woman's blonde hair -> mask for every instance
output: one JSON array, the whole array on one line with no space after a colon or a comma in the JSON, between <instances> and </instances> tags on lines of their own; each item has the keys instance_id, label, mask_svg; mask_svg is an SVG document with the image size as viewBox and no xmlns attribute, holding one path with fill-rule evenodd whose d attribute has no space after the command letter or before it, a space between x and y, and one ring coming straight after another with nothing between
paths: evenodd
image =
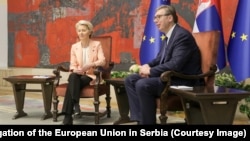
<instances>
[{"instance_id":1,"label":"woman's blonde hair","mask_svg":"<svg viewBox=\"0 0 250 141\"><path fill-rule=\"evenodd\" d=\"M90 34L90 38L92 36L93 32L93 26L91 22L86 20L81 20L77 22L75 26L76 29L76 31L79 25L83 25L87 27L90 31L91 33Z\"/></svg>"},{"instance_id":2,"label":"woman's blonde hair","mask_svg":"<svg viewBox=\"0 0 250 141\"><path fill-rule=\"evenodd\" d=\"M83 25L87 26L87 28L91 31L93 31L93 27L92 23L86 20L81 20L77 22L75 26L76 28L77 29L79 25Z\"/></svg>"}]
</instances>

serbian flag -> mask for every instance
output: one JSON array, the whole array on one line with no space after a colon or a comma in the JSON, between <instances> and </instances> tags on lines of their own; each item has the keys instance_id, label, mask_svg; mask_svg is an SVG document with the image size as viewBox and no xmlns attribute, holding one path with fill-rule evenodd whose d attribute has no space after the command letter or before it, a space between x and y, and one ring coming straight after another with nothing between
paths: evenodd
<instances>
[{"instance_id":1,"label":"serbian flag","mask_svg":"<svg viewBox=\"0 0 250 141\"><path fill-rule=\"evenodd\" d=\"M220 15L220 0L199 0L198 8L197 11L196 15L196 19L194 23L193 32L202 32L214 30L219 30L221 34L220 33L220 38L218 52L217 61L217 65L220 70L224 68L226 65L225 49L223 33Z\"/></svg>"},{"instance_id":2,"label":"serbian flag","mask_svg":"<svg viewBox=\"0 0 250 141\"><path fill-rule=\"evenodd\" d=\"M237 82L239 82L245 80L245 79L250 77L250 38L249 40L250 32L250 0L239 0L237 9L230 38L228 48L228 58L231 70Z\"/></svg>"},{"instance_id":3,"label":"serbian flag","mask_svg":"<svg viewBox=\"0 0 250 141\"><path fill-rule=\"evenodd\" d=\"M140 50L140 62L142 65L147 63L153 59L155 58L159 51L163 40L165 37L165 35L159 31L157 27L154 22L154 16L157 8L161 5L168 5L170 4L170 0L151 0L150 7L148 13L146 24L144 31L143 39L142 40Z\"/></svg>"}]
</instances>

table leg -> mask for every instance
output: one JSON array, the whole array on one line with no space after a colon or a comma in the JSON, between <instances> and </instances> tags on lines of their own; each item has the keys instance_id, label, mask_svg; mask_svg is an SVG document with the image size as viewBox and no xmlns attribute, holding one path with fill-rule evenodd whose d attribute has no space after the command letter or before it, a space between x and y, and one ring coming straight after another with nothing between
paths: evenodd
<instances>
[{"instance_id":1,"label":"table leg","mask_svg":"<svg viewBox=\"0 0 250 141\"><path fill-rule=\"evenodd\" d=\"M114 86L114 88L116 96L118 106L120 117L120 118L112 124L117 125L122 123L126 123L130 122L130 119L128 115L129 113L129 105L127 95L125 89L125 87L123 86Z\"/></svg>"},{"instance_id":2,"label":"table leg","mask_svg":"<svg viewBox=\"0 0 250 141\"><path fill-rule=\"evenodd\" d=\"M16 118L27 116L27 115L28 114L23 111L24 103L25 94L26 84L12 84L12 86L14 94L15 101L17 113L14 115L12 119L18 119Z\"/></svg>"},{"instance_id":3,"label":"table leg","mask_svg":"<svg viewBox=\"0 0 250 141\"><path fill-rule=\"evenodd\" d=\"M52 117L51 107L52 101L53 86L53 82L51 82L47 83L41 84L42 88L42 92L44 105L45 114L42 116L42 120L44 120L48 118Z\"/></svg>"},{"instance_id":4,"label":"table leg","mask_svg":"<svg viewBox=\"0 0 250 141\"><path fill-rule=\"evenodd\" d=\"M204 124L204 121L200 107L198 103L195 105L194 105L195 103L194 102L184 98L181 98L183 106L184 111L185 113L187 124Z\"/></svg>"}]
</instances>

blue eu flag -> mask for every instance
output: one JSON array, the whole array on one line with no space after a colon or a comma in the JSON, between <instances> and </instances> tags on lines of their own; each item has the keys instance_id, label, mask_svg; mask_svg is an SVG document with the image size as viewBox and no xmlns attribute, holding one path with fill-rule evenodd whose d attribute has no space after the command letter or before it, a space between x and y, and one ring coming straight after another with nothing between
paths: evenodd
<instances>
[{"instance_id":1,"label":"blue eu flag","mask_svg":"<svg viewBox=\"0 0 250 141\"><path fill-rule=\"evenodd\" d=\"M250 41L248 36L250 35L250 0L239 0L237 9L230 38L229 42L228 51L228 58L231 69L234 76L237 82L239 82L245 80L245 79L250 77Z\"/></svg>"},{"instance_id":2,"label":"blue eu flag","mask_svg":"<svg viewBox=\"0 0 250 141\"><path fill-rule=\"evenodd\" d=\"M142 40L140 50L140 62L142 65L147 63L153 59L155 58L159 51L163 40L165 37L165 35L159 31L154 22L154 16L157 8L161 5L168 5L170 4L170 0L151 0L150 7L148 13L146 24L144 31L143 39Z\"/></svg>"}]
</instances>

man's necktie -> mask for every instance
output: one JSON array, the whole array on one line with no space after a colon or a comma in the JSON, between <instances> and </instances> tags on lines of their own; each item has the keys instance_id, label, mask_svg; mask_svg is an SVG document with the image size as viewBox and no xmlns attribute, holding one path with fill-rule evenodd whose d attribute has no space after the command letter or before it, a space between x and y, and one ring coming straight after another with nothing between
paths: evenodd
<instances>
[{"instance_id":1,"label":"man's necktie","mask_svg":"<svg viewBox=\"0 0 250 141\"><path fill-rule=\"evenodd\" d=\"M166 55L166 51L168 38L167 36L163 41L163 47L162 45L163 49L161 55L160 65L161 64L162 64Z\"/></svg>"}]
</instances>

